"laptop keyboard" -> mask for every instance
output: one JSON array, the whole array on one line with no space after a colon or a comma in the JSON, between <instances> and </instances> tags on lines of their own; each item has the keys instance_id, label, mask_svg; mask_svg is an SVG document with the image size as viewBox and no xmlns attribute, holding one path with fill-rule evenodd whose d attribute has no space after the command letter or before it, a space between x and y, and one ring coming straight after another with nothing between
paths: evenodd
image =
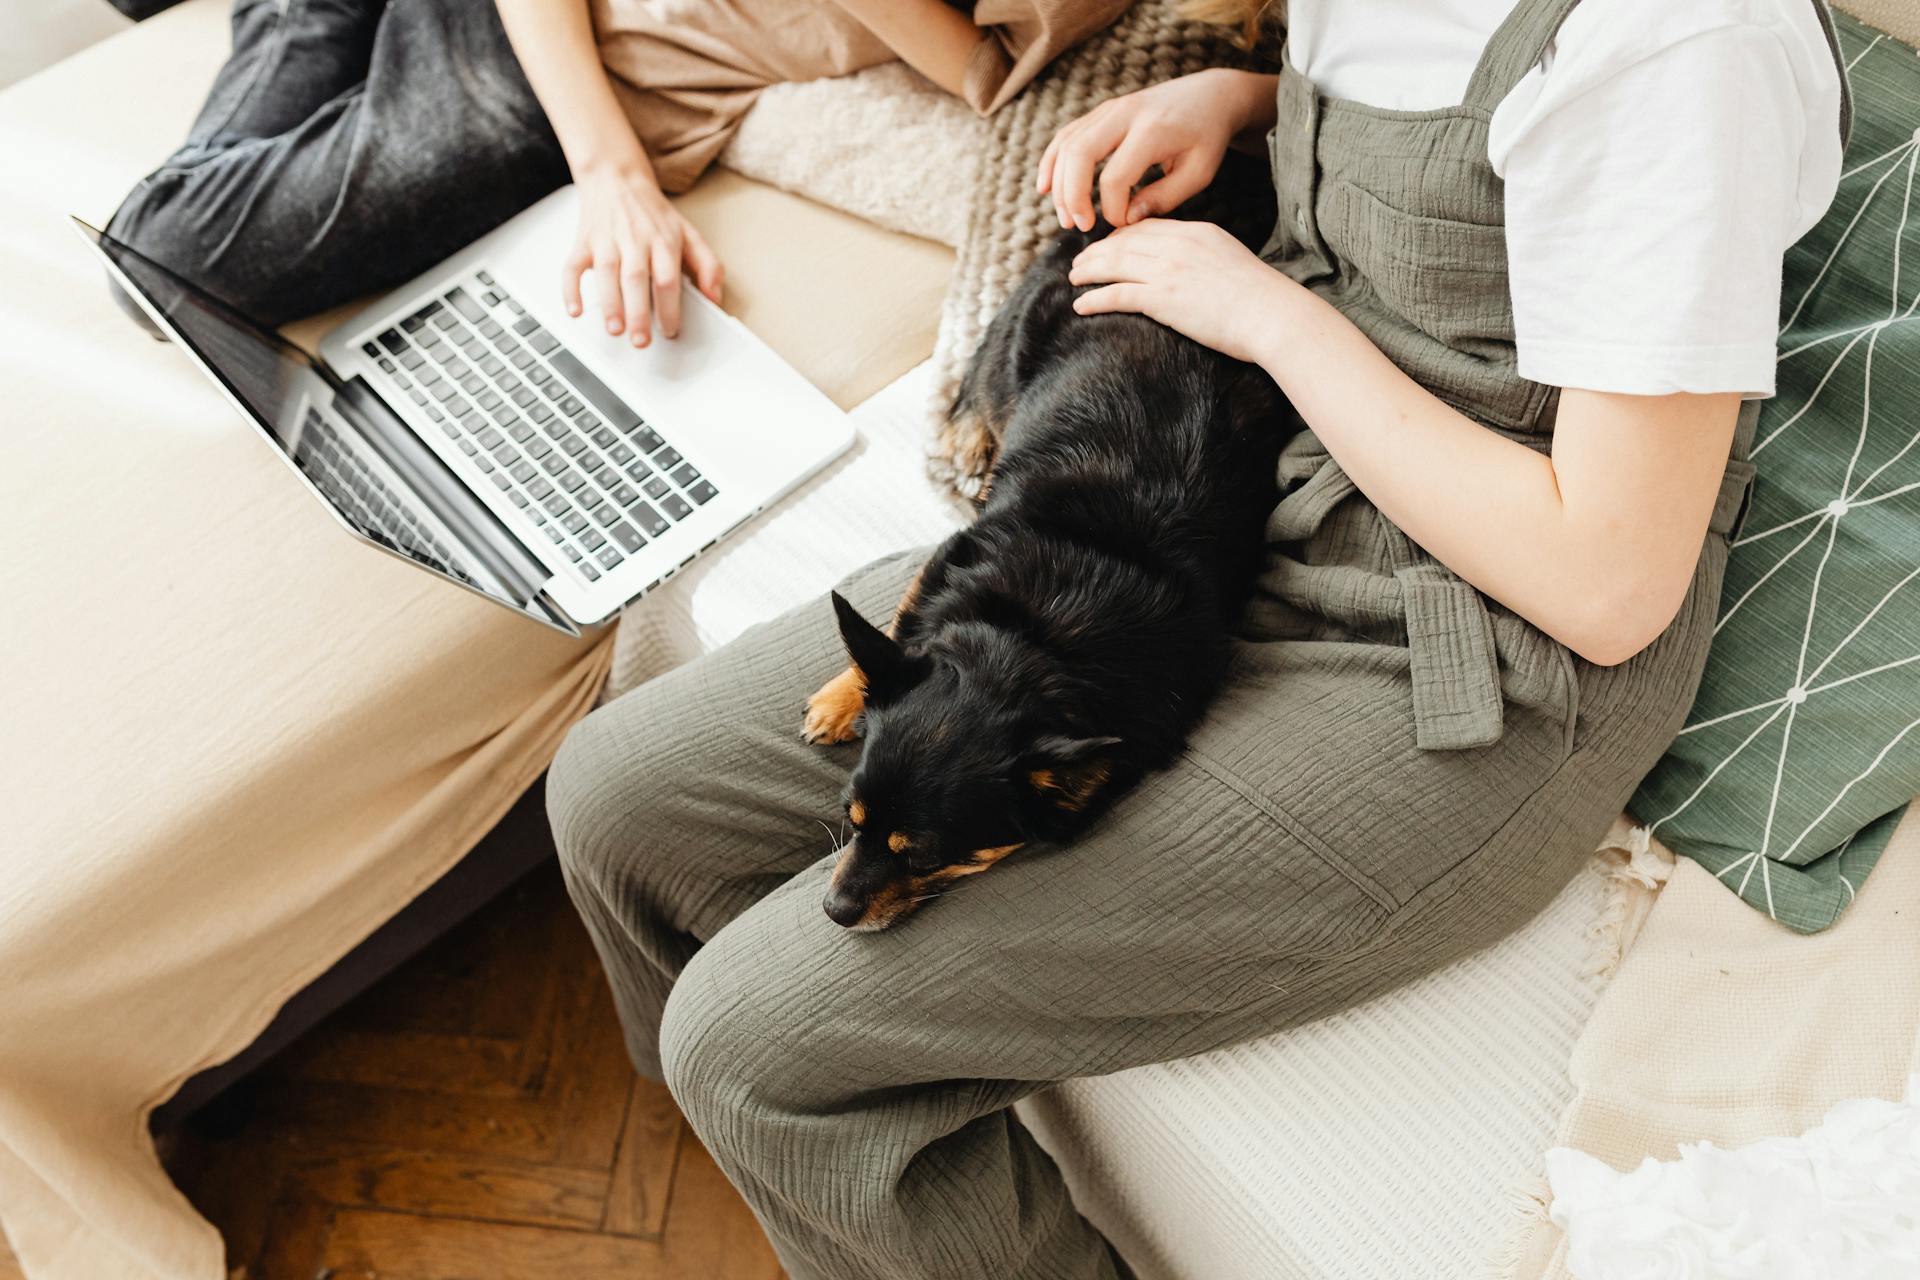
<instances>
[{"instance_id":1,"label":"laptop keyboard","mask_svg":"<svg viewBox=\"0 0 1920 1280\"><path fill-rule=\"evenodd\" d=\"M333 424L313 408L308 407L295 460L340 511L366 535L397 552L470 584L474 581L465 565L430 518L423 518L401 489L344 440Z\"/></svg>"},{"instance_id":2,"label":"laptop keyboard","mask_svg":"<svg viewBox=\"0 0 1920 1280\"><path fill-rule=\"evenodd\" d=\"M578 576L590 584L716 496L718 490L663 437L568 351L484 270L362 346L386 376L562 551Z\"/></svg>"}]
</instances>

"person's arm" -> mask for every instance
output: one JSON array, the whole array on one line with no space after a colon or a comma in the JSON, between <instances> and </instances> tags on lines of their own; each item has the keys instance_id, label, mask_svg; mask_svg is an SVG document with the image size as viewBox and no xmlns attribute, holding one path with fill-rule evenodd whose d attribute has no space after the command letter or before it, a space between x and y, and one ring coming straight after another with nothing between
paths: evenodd
<instances>
[{"instance_id":1,"label":"person's arm","mask_svg":"<svg viewBox=\"0 0 1920 1280\"><path fill-rule=\"evenodd\" d=\"M1488 430L1453 409L1406 375L1333 305L1263 263L1228 233L1208 223L1150 220L1117 232L1083 251L1070 273L1075 284L1102 284L1076 300L1080 313L1141 312L1210 347L1265 368L1362 493L1413 540L1466 580L1587 659L1603 666L1622 662L1652 642L1674 618L1697 564L1733 433L1737 394L1637 396L1570 389L1563 392L1550 457Z\"/></svg>"},{"instance_id":2,"label":"person's arm","mask_svg":"<svg viewBox=\"0 0 1920 1280\"><path fill-rule=\"evenodd\" d=\"M962 95L967 67L984 35L980 27L966 14L940 0L837 0L841 7L910 66L944 90L957 96Z\"/></svg>"},{"instance_id":3,"label":"person's arm","mask_svg":"<svg viewBox=\"0 0 1920 1280\"><path fill-rule=\"evenodd\" d=\"M515 53L558 138L581 200L577 240L562 265L561 290L568 313L582 313L581 278L589 269L594 273L596 300L609 333L627 332L635 346L647 346L656 314L661 332L670 339L679 333L682 267L709 298L719 302L723 275L719 261L695 228L680 215L662 192L645 151L614 94L595 41L586 0L497 0L497 8Z\"/></svg>"}]
</instances>

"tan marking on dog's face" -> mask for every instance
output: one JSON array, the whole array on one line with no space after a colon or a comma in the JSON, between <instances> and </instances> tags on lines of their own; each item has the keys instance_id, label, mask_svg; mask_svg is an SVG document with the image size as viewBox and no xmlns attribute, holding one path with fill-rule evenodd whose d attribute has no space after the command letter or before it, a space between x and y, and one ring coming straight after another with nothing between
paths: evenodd
<instances>
[{"instance_id":1,"label":"tan marking on dog's face","mask_svg":"<svg viewBox=\"0 0 1920 1280\"><path fill-rule=\"evenodd\" d=\"M867 812L865 806L860 800L856 799L849 804L848 813L849 818L856 827L862 825L866 822Z\"/></svg>"},{"instance_id":2,"label":"tan marking on dog's face","mask_svg":"<svg viewBox=\"0 0 1920 1280\"><path fill-rule=\"evenodd\" d=\"M934 891L961 878L984 871L1023 845L1014 844L975 851L971 862L945 867L928 874L906 877L891 883L872 898L860 919L851 928L856 931L871 932L886 929L908 916Z\"/></svg>"},{"instance_id":3,"label":"tan marking on dog's face","mask_svg":"<svg viewBox=\"0 0 1920 1280\"><path fill-rule=\"evenodd\" d=\"M905 832L895 831L890 834L887 839L887 846L894 854L905 854L912 846L912 840Z\"/></svg>"}]
</instances>

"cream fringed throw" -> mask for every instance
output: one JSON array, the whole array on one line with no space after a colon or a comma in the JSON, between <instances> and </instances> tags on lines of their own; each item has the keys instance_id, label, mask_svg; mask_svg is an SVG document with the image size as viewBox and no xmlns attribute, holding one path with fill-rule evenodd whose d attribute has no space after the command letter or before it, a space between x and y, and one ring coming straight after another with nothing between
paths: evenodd
<instances>
[{"instance_id":1,"label":"cream fringed throw","mask_svg":"<svg viewBox=\"0 0 1920 1280\"><path fill-rule=\"evenodd\" d=\"M934 355L932 410L935 429L929 452L929 476L965 498L976 496L991 460L991 452L947 430L947 413L966 363L1013 284L1059 228L1049 201L1034 192L1034 177L1040 155L1058 128L1109 98L1209 67L1254 65L1254 56L1233 44L1229 28L1182 18L1176 0L1143 0L1113 26L1062 57L1016 99L989 118L970 189L970 201L954 274L944 301Z\"/></svg>"}]
</instances>

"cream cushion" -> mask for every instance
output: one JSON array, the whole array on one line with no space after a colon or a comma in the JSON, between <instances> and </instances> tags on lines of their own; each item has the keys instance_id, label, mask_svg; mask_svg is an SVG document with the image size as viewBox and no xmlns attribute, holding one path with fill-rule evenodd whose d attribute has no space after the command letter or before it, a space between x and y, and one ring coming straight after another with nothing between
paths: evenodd
<instances>
[{"instance_id":1,"label":"cream cushion","mask_svg":"<svg viewBox=\"0 0 1920 1280\"><path fill-rule=\"evenodd\" d=\"M10 553L0 562L7 699L0 750L0 1112L0 1223L32 1280L216 1280L226 1274L220 1239L170 1185L154 1157L143 1120L187 1076L244 1048L283 1003L460 858L543 769L569 725L593 703L611 659L607 632L570 641L347 539L177 349L144 337L107 298L101 270L64 215L103 222L125 190L180 142L228 45L225 0L194 0L0 94L0 362L8 397L0 439L0 509ZM841 405L855 404L927 354L951 253L730 175L718 175L687 199L731 269L730 306Z\"/></svg>"}]
</instances>

